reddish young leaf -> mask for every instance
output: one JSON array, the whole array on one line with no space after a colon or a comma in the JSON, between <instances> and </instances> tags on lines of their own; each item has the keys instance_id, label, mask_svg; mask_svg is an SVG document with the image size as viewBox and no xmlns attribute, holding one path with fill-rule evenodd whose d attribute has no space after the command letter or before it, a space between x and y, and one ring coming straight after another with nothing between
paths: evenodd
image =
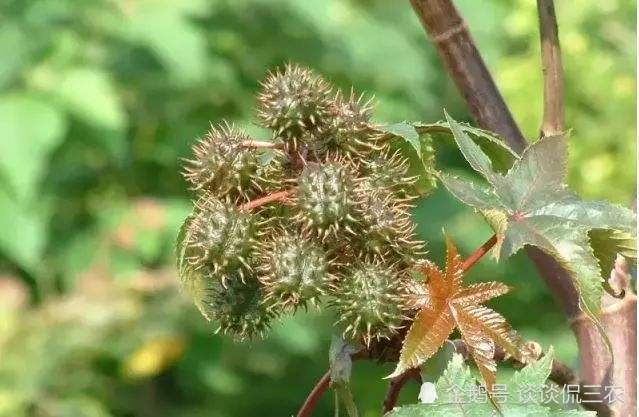
<instances>
[{"instance_id":1,"label":"reddish young leaf","mask_svg":"<svg viewBox=\"0 0 639 417\"><path fill-rule=\"evenodd\" d=\"M420 271L426 279L417 292L413 305L420 309L404 341L396 369L390 377L398 376L407 370L418 366L435 354L454 330L458 329L489 390L495 382L496 364L493 358L496 346L500 346L510 355L524 363L528 361L528 353L524 348L520 339L500 314L480 304L508 292L509 288L504 284L496 282L487 282L463 286L463 276L462 261L453 242L447 236L446 241L447 250L446 267L444 274L434 263L427 263Z\"/></svg>"}]
</instances>

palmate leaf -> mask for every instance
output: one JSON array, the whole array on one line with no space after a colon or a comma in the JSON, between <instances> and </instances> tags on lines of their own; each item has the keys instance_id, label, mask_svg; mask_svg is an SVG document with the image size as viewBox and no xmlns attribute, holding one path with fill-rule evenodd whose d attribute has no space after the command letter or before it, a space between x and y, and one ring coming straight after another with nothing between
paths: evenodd
<instances>
[{"instance_id":1,"label":"palmate leaf","mask_svg":"<svg viewBox=\"0 0 639 417\"><path fill-rule=\"evenodd\" d=\"M427 279L421 290L416 292L418 300L412 304L419 309L403 343L398 364L391 377L398 376L407 370L418 366L431 357L440 349L455 328L458 329L488 387L492 387L495 381L496 364L493 358L496 346L500 346L513 357L525 363L530 360L529 353L523 346L520 339L501 315L480 304L497 296L507 293L509 289L506 285L495 282L479 283L464 287L462 283L463 273L461 258L451 240L447 237L446 241L447 249L446 270L442 273L434 263L426 263L420 271Z\"/></svg>"},{"instance_id":2,"label":"palmate leaf","mask_svg":"<svg viewBox=\"0 0 639 417\"><path fill-rule=\"evenodd\" d=\"M421 196L426 194L434 189L436 185L436 180L434 168L435 152L433 144L433 136L443 134L448 136L452 135L451 128L447 122L424 123L420 122L402 122L393 124L377 126L377 131L383 135L388 135L391 139L395 139L393 143L409 161L409 175L417 177L416 187ZM472 139L489 157L493 165L497 170L505 172L511 167L517 156L513 151L498 138L489 132L464 124L458 124L459 128L469 135Z\"/></svg>"},{"instance_id":3,"label":"palmate leaf","mask_svg":"<svg viewBox=\"0 0 639 417\"><path fill-rule=\"evenodd\" d=\"M415 404L397 408L390 412L386 417L491 417L495 416L512 417L594 417L596 412L579 410L559 411L552 410L541 403L541 396L537 395L526 399L525 403L521 402L518 394L521 390L538 389L543 387L550 373L553 359L553 351L551 347L545 356L516 372L506 386L507 388L505 402L501 404L499 412L487 401L473 400L471 393L477 389L477 383L466 366L461 355L455 354L436 384L435 388L437 395L436 401L431 404Z\"/></svg>"},{"instance_id":4,"label":"palmate leaf","mask_svg":"<svg viewBox=\"0 0 639 417\"><path fill-rule=\"evenodd\" d=\"M498 240L494 252L497 258L507 257L515 253L524 246L535 246L553 257L568 271L579 291L582 309L592 317L599 309L603 292L602 277L608 275L617 252L636 258L635 236L636 218L630 210L606 202L596 201L583 201L565 186L567 153L567 145L565 136L545 137L530 145L505 174L495 171L490 158L464 131L460 125L446 115L456 142L470 166L487 180L489 187L461 180L446 174L439 174L443 184L457 199L481 212L495 231Z\"/></svg>"}]
</instances>

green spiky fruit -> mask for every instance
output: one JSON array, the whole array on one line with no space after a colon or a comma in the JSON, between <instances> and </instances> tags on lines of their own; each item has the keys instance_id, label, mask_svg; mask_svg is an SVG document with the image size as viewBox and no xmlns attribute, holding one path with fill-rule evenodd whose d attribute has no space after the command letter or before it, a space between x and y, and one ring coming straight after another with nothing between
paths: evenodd
<instances>
[{"instance_id":1,"label":"green spiky fruit","mask_svg":"<svg viewBox=\"0 0 639 417\"><path fill-rule=\"evenodd\" d=\"M347 269L334 289L331 305L336 308L339 318L337 322L344 326L344 336L363 341L368 346L374 340L389 338L399 329L404 318L402 312L403 298L397 272L391 267L385 265L378 261L367 260Z\"/></svg>"},{"instance_id":2,"label":"green spiky fruit","mask_svg":"<svg viewBox=\"0 0 639 417\"><path fill-rule=\"evenodd\" d=\"M358 234L358 241L363 251L380 256L388 261L395 259L405 265L410 266L424 253L423 248L424 244L415 237L414 231L415 227L410 217L408 210L411 206L406 203L398 202L396 197L392 193L385 189L370 190L366 188L359 188L358 193L361 203L357 206L359 223Z\"/></svg>"},{"instance_id":3,"label":"green spiky fruit","mask_svg":"<svg viewBox=\"0 0 639 417\"><path fill-rule=\"evenodd\" d=\"M328 271L329 263L323 249L307 239L283 230L270 240L262 244L261 251L260 281L264 284L266 297L274 306L286 309L300 306L305 306L307 302L315 303L318 297L325 294L332 279Z\"/></svg>"},{"instance_id":4,"label":"green spiky fruit","mask_svg":"<svg viewBox=\"0 0 639 417\"><path fill-rule=\"evenodd\" d=\"M323 139L322 144L326 150L351 155L362 155L375 150L379 150L381 145L379 143L380 135L374 133L370 125L370 120L373 108L370 100L365 101L363 95L356 97L352 91L350 97L346 100L340 93L336 98L330 112L330 117L326 127L321 133Z\"/></svg>"},{"instance_id":5,"label":"green spiky fruit","mask_svg":"<svg viewBox=\"0 0 639 417\"><path fill-rule=\"evenodd\" d=\"M417 177L408 176L409 165L407 159L403 157L397 152L391 153L387 150L372 157L362 160L362 170L366 180L366 184L371 190L384 189L390 190L400 197L409 200L414 198L412 191Z\"/></svg>"},{"instance_id":6,"label":"green spiky fruit","mask_svg":"<svg viewBox=\"0 0 639 417\"><path fill-rule=\"evenodd\" d=\"M227 285L223 286L215 276L204 276L203 281L197 295L200 302L198 306L206 318L217 323L218 327L216 331L224 334L228 334L239 340L251 339L257 337L263 337L273 316L273 312L263 303L263 291L259 282L253 277L242 280L235 276L227 280Z\"/></svg>"},{"instance_id":7,"label":"green spiky fruit","mask_svg":"<svg viewBox=\"0 0 639 417\"><path fill-rule=\"evenodd\" d=\"M227 124L222 124L216 127L212 127L193 147L194 159L185 161L184 176L195 191L212 193L219 197L226 197L247 199L262 189L261 183L262 181L263 169L258 152L253 148L246 146L250 139L245 133Z\"/></svg>"},{"instance_id":8,"label":"green spiky fruit","mask_svg":"<svg viewBox=\"0 0 639 417\"><path fill-rule=\"evenodd\" d=\"M184 238L185 260L193 270L208 269L214 274L220 277L222 283L226 285L227 277L225 272L237 270L242 278L245 271L252 271L248 261L256 245L256 224L255 217L249 213L241 212L232 204L207 195L197 201L194 214L188 219Z\"/></svg>"},{"instance_id":9,"label":"green spiky fruit","mask_svg":"<svg viewBox=\"0 0 639 417\"><path fill-rule=\"evenodd\" d=\"M262 84L262 90L258 97L258 116L263 126L274 131L275 136L282 139L290 147L295 149L302 138L306 141L314 140L314 136L304 134L318 131L326 122L332 102L330 85L322 78L313 74L310 70L294 65L288 64L284 69L271 73Z\"/></svg>"},{"instance_id":10,"label":"green spiky fruit","mask_svg":"<svg viewBox=\"0 0 639 417\"><path fill-rule=\"evenodd\" d=\"M324 164L310 163L306 166L299 178L296 199L297 213L295 219L301 223L304 231L314 233L323 240L331 233L336 235L340 229L348 233L355 234L351 226L356 220L354 216L355 212L356 200L355 190L356 184L352 166L345 162L333 161Z\"/></svg>"}]
</instances>

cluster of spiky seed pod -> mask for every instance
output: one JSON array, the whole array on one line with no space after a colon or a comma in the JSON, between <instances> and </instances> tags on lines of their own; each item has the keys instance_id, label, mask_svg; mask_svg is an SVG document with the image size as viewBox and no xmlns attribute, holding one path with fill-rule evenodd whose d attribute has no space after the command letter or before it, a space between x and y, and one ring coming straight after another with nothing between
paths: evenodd
<instances>
[{"instance_id":1,"label":"cluster of spiky seed pod","mask_svg":"<svg viewBox=\"0 0 639 417\"><path fill-rule=\"evenodd\" d=\"M274 317L325 301L336 310L345 336L367 344L376 339L387 338L394 334L405 319L408 272L424 255L423 243L416 238L409 212L414 195L414 178L408 177L408 163L400 154L391 152L387 137L376 130L370 119L372 112L371 102L351 92L348 97L335 90L322 78L299 66L289 65L267 76L257 100L257 114L262 126L272 131L272 138L257 140L229 124L215 126L193 146L193 157L185 162L184 175L197 197L193 213L186 221L178 243L180 271L198 306L206 317L217 322L221 331L243 339L263 334Z\"/></svg>"}]
</instances>

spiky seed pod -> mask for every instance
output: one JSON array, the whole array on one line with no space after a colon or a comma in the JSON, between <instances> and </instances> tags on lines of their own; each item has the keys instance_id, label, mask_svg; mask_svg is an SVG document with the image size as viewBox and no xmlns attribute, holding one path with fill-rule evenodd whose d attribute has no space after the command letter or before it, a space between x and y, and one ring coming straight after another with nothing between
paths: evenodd
<instances>
[{"instance_id":1,"label":"spiky seed pod","mask_svg":"<svg viewBox=\"0 0 639 417\"><path fill-rule=\"evenodd\" d=\"M349 162L334 160L324 164L310 163L305 167L298 180L298 189L296 195L296 207L298 211L294 219L300 223L305 233L314 233L324 241L331 232L336 236L340 229L347 233L354 234L352 226L356 221L354 215L357 202L355 193L356 181L353 166Z\"/></svg>"},{"instance_id":2,"label":"spiky seed pod","mask_svg":"<svg viewBox=\"0 0 639 417\"><path fill-rule=\"evenodd\" d=\"M297 143L303 136L308 140L312 140L314 135L304 136L305 132L316 132L326 121L332 101L330 85L322 78L316 75L308 69L296 65L288 64L283 69L271 73L262 84L262 90L259 94L257 105L259 118L263 126L273 130L276 137L281 138L290 147L297 148Z\"/></svg>"},{"instance_id":3,"label":"spiky seed pod","mask_svg":"<svg viewBox=\"0 0 639 417\"><path fill-rule=\"evenodd\" d=\"M226 123L211 128L193 147L194 159L186 161L183 175L195 191L212 193L219 197L227 197L248 199L251 195L261 191L260 176L264 174L264 169L260 163L259 154L255 148L251 148L244 145L251 139L245 133Z\"/></svg>"},{"instance_id":4,"label":"spiky seed pod","mask_svg":"<svg viewBox=\"0 0 639 417\"><path fill-rule=\"evenodd\" d=\"M359 223L358 236L357 240L364 253L368 252L380 256L387 261L391 258L395 259L405 266L411 266L425 253L423 249L424 243L416 238L414 232L415 227L407 210L411 207L407 203L397 202L397 198L389 191L385 189L370 190L366 188L358 187L359 204L357 206Z\"/></svg>"},{"instance_id":5,"label":"spiky seed pod","mask_svg":"<svg viewBox=\"0 0 639 417\"><path fill-rule=\"evenodd\" d=\"M203 276L205 282L200 292L201 299L200 308L207 319L217 322L218 327L215 331L230 335L239 340L251 339L257 337L263 337L265 332L269 328L269 324L274 315L272 310L263 303L263 291L260 283L253 277L243 280L233 276L227 280L227 285L223 286L219 281L219 277L213 276Z\"/></svg>"},{"instance_id":6,"label":"spiky seed pod","mask_svg":"<svg viewBox=\"0 0 639 417\"><path fill-rule=\"evenodd\" d=\"M352 90L349 98L344 98L342 94L338 92L331 107L329 120L326 126L319 135L322 139L321 144L326 150L351 155L361 156L376 150L380 150L382 146L379 142L381 137L371 129L370 120L373 108L372 99L365 100L363 95L357 96Z\"/></svg>"},{"instance_id":7,"label":"spiky seed pod","mask_svg":"<svg viewBox=\"0 0 639 417\"><path fill-rule=\"evenodd\" d=\"M218 199L210 195L205 195L196 202L194 214L188 222L184 241L186 262L195 270L208 269L215 275L219 276L222 284L226 286L227 278L226 272L237 270L238 275L243 279L245 271L252 271L249 260L256 245L256 223L255 216L249 213L240 212L233 204Z\"/></svg>"},{"instance_id":8,"label":"spiky seed pod","mask_svg":"<svg viewBox=\"0 0 639 417\"><path fill-rule=\"evenodd\" d=\"M373 261L369 259L352 267L346 269L334 290L330 304L336 308L339 318L336 324L344 325L344 336L363 341L367 346L375 339L389 338L401 327L401 323L405 318L402 313L403 295L397 271L379 261Z\"/></svg>"},{"instance_id":9,"label":"spiky seed pod","mask_svg":"<svg viewBox=\"0 0 639 417\"><path fill-rule=\"evenodd\" d=\"M266 299L276 308L288 309L306 305L307 302L316 303L318 297L325 294L333 277L328 271L329 267L329 262L323 249L302 236L283 230L260 245L261 263L259 269L260 275L259 279L264 284Z\"/></svg>"},{"instance_id":10,"label":"spiky seed pod","mask_svg":"<svg viewBox=\"0 0 639 417\"><path fill-rule=\"evenodd\" d=\"M387 150L370 158L362 159L362 169L363 175L366 179L366 183L371 190L382 189L392 190L396 195L409 201L415 198L414 194L411 192L417 178L408 176L409 165L408 160L400 155L399 151L391 152Z\"/></svg>"}]
</instances>

